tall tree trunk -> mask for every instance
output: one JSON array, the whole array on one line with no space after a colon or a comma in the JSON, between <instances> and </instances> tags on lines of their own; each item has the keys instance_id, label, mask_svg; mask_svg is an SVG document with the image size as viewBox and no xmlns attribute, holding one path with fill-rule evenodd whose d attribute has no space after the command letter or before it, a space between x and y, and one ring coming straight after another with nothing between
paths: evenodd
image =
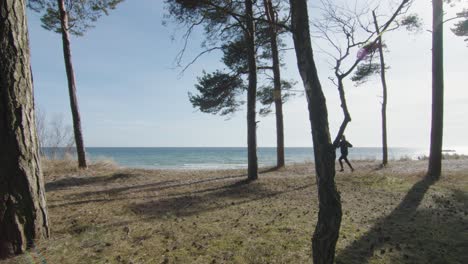
<instances>
[{"instance_id":1,"label":"tall tree trunk","mask_svg":"<svg viewBox=\"0 0 468 264\"><path fill-rule=\"evenodd\" d=\"M247 29L245 35L247 41L249 74L248 75L249 82L248 86L247 105L247 115L248 137L248 180L254 180L258 178L257 144L256 137L256 99L257 77L256 59L255 42L255 31L253 19L253 7L252 0L245 0L246 16L246 25Z\"/></svg>"},{"instance_id":2,"label":"tall tree trunk","mask_svg":"<svg viewBox=\"0 0 468 264\"><path fill-rule=\"evenodd\" d=\"M313 260L315 264L332 264L334 260L335 250L340 228L342 214L340 197L335 184L335 149L331 141L328 123L328 117L326 103L318 76L313 56L310 37L308 12L306 0L290 0L292 24L292 30L298 65L299 70L303 81L308 103L309 117L311 125L314 150L319 203L319 214L316 228L313 237L312 247L313 255Z\"/></svg>"},{"instance_id":3,"label":"tall tree trunk","mask_svg":"<svg viewBox=\"0 0 468 264\"><path fill-rule=\"evenodd\" d=\"M443 133L444 86L443 53L443 0L432 0L433 10L432 44L432 113L431 132L430 151L428 171L428 175L435 179L439 179L441 173L441 169Z\"/></svg>"},{"instance_id":4,"label":"tall tree trunk","mask_svg":"<svg viewBox=\"0 0 468 264\"><path fill-rule=\"evenodd\" d=\"M382 165L385 166L388 164L388 157L387 134L386 110L387 106L387 87L385 69L385 64L382 44L382 37L381 37L378 23L375 11L372 12L373 15L374 23L378 37L379 48L380 62L381 71L380 72L383 91L383 97L381 113L382 117Z\"/></svg>"},{"instance_id":5,"label":"tall tree trunk","mask_svg":"<svg viewBox=\"0 0 468 264\"><path fill-rule=\"evenodd\" d=\"M75 140L78 159L78 163L80 168L87 168L87 166L85 154L85 150L82 132L80 115L76 93L76 89L75 78L72 61L70 42L70 38L68 28L68 15L65 6L64 0L57 0L59 8L60 14L62 32L63 50L68 83L70 103L72 115Z\"/></svg>"},{"instance_id":6,"label":"tall tree trunk","mask_svg":"<svg viewBox=\"0 0 468 264\"><path fill-rule=\"evenodd\" d=\"M49 233L43 178L40 165L37 135L35 124L32 78L30 68L29 42L24 0L2 0L0 4L0 139L0 259L24 252L28 247L32 246L35 240L48 237Z\"/></svg>"},{"instance_id":7,"label":"tall tree trunk","mask_svg":"<svg viewBox=\"0 0 468 264\"><path fill-rule=\"evenodd\" d=\"M279 54L277 40L277 28L276 23L277 21L274 9L271 0L264 0L265 10L267 18L270 23L269 27L270 37L270 41L272 56L273 67L274 87L274 98L275 108L276 122L277 144L277 168L284 167L285 163L284 146L284 129L283 116L282 101L281 82L280 67Z\"/></svg>"}]
</instances>

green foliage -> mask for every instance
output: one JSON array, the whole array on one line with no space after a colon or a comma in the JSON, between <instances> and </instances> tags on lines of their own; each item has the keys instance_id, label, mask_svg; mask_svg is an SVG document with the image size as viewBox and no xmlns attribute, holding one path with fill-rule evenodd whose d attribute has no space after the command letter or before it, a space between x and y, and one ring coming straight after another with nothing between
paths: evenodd
<instances>
[{"instance_id":1,"label":"green foliage","mask_svg":"<svg viewBox=\"0 0 468 264\"><path fill-rule=\"evenodd\" d=\"M463 21L458 22L452 30L457 36L468 36L468 19Z\"/></svg>"},{"instance_id":2,"label":"green foliage","mask_svg":"<svg viewBox=\"0 0 468 264\"><path fill-rule=\"evenodd\" d=\"M211 74L203 73L202 77L198 79L198 83L195 87L199 91L199 95L188 94L190 101L194 107L199 108L202 112L223 115L233 114L243 103L238 95L247 89L241 77L243 75L248 73L248 63L246 42L243 34L240 34L231 42L224 44L222 47L223 56L222 61L230 70L232 74L223 73L219 71ZM260 109L259 113L264 116L268 115L271 111L271 107L274 102L274 94L273 83L258 88L257 99L264 107ZM293 81L282 80L282 102L286 102L288 98L293 95L289 92L296 83ZM271 62L271 51L269 56L257 57L259 66ZM269 47L256 47L262 48L266 51L270 48Z\"/></svg>"},{"instance_id":3,"label":"green foliage","mask_svg":"<svg viewBox=\"0 0 468 264\"><path fill-rule=\"evenodd\" d=\"M60 15L58 9L54 9L50 7L48 7L45 11L42 17L41 16L42 27L47 30L56 32L57 33L61 33L61 28ZM78 35L80 35L75 33L73 27L69 27L69 29L72 34ZM72 23L72 19L70 16L69 22Z\"/></svg>"},{"instance_id":4,"label":"green foliage","mask_svg":"<svg viewBox=\"0 0 468 264\"><path fill-rule=\"evenodd\" d=\"M212 0L208 1L204 0L165 0L165 2L169 15L174 18L179 22L184 23L188 22L189 23L200 19L198 18L204 17L208 20L210 18L217 20L221 18L225 19L228 17L225 12L221 12L215 8L210 8L210 6L221 6L227 10L231 8L221 2L227 2L225 1L220 1Z\"/></svg>"},{"instance_id":5,"label":"green foliage","mask_svg":"<svg viewBox=\"0 0 468 264\"><path fill-rule=\"evenodd\" d=\"M225 41L230 40L232 35L241 30L241 27L238 20L234 19L234 17L238 18L244 11L244 3L240 1L212 0L165 0L165 2L167 13L165 16L165 22L170 19L184 26L188 29L184 36L186 39L190 34L195 26L203 26L206 38L203 43L203 47L214 43L220 40Z\"/></svg>"},{"instance_id":6,"label":"green foliage","mask_svg":"<svg viewBox=\"0 0 468 264\"><path fill-rule=\"evenodd\" d=\"M455 17L447 20L458 19L462 19L456 23L455 24L453 28L451 28L452 32L456 35L462 37L468 37L468 9L465 7L462 11L457 13ZM444 0L445 3L449 4L450 7L455 7L459 3L463 1L459 0ZM465 38L465 41L468 41L468 38ZM465 1L466 3L466 0L462 0Z\"/></svg>"},{"instance_id":7,"label":"green foliage","mask_svg":"<svg viewBox=\"0 0 468 264\"><path fill-rule=\"evenodd\" d=\"M403 18L400 22L403 27L404 25L406 29L411 32L417 32L421 31L423 25L422 20L417 14L411 14L404 17Z\"/></svg>"},{"instance_id":8,"label":"green foliage","mask_svg":"<svg viewBox=\"0 0 468 264\"><path fill-rule=\"evenodd\" d=\"M223 56L222 60L225 65L231 70L238 73L247 73L248 69L247 44L246 44L243 32L237 32L237 36L235 36L233 40L222 45ZM260 68L271 68L272 55L270 43L270 36L265 23L261 23L256 27L256 38L257 60L257 66ZM281 37L277 39L279 49L286 46L281 40ZM263 24L263 27L259 26Z\"/></svg>"},{"instance_id":9,"label":"green foliage","mask_svg":"<svg viewBox=\"0 0 468 264\"><path fill-rule=\"evenodd\" d=\"M272 106L275 100L275 93L273 83L262 86L258 88L257 95L257 99L263 106L259 111L259 115L266 116L272 113ZM292 80L281 80L281 99L283 104L287 102L289 98L294 95L290 90L298 83Z\"/></svg>"},{"instance_id":10,"label":"green foliage","mask_svg":"<svg viewBox=\"0 0 468 264\"><path fill-rule=\"evenodd\" d=\"M71 34L78 36L82 36L88 29L93 27L93 23L104 14L108 15L110 10L115 9L117 5L125 0L64 0L66 10L69 18L68 25L68 29ZM28 0L28 7L37 12L42 14L41 20L43 29L60 33L61 29L60 15L57 0Z\"/></svg>"},{"instance_id":11,"label":"green foliage","mask_svg":"<svg viewBox=\"0 0 468 264\"><path fill-rule=\"evenodd\" d=\"M248 67L247 44L243 35L242 35L232 42L227 43L222 46L223 56L222 60L226 66L234 72L241 73L247 73Z\"/></svg>"},{"instance_id":12,"label":"green foliage","mask_svg":"<svg viewBox=\"0 0 468 264\"><path fill-rule=\"evenodd\" d=\"M204 0L200 1L190 0L165 0L166 8L168 13L164 18L174 20L188 29L183 37L185 40L186 44L195 26L203 26L204 31L206 38L202 45L203 47L212 46L221 42L221 48L223 52L223 56L222 60L230 70L230 74L218 70L212 73L203 72L202 76L198 78L198 82L195 86L198 92L197 96L189 92L189 99L194 107L205 113L225 115L229 115L235 112L243 103L238 96L247 89L241 76L248 71L246 44L243 31L239 19L239 14L243 14L244 7L242 2L236 1L212 0ZM180 61L186 48L184 48L176 59Z\"/></svg>"},{"instance_id":13,"label":"green foliage","mask_svg":"<svg viewBox=\"0 0 468 264\"><path fill-rule=\"evenodd\" d=\"M189 28L189 32L195 26L202 25L204 29L207 38L206 42L213 43L217 41L227 41L232 40L232 36L238 35L242 30L242 24L245 20L245 5L244 1L220 0L164 0L165 2L167 13L165 16L166 21L162 22L165 24L169 19L174 20L178 23ZM267 32L260 28L266 28L267 23L259 18L264 16L263 1L257 1L253 8L256 8L254 20L256 20L256 33L257 41L266 39L259 36L259 31ZM287 25L289 20L289 10L283 7L283 2L288 2L284 0L274 0L274 6L277 14L284 13L288 14L284 17L278 17L278 24L282 24ZM279 27L278 34L284 33L286 29Z\"/></svg>"},{"instance_id":14,"label":"green foliage","mask_svg":"<svg viewBox=\"0 0 468 264\"><path fill-rule=\"evenodd\" d=\"M198 82L195 86L199 93L196 95L189 93L189 99L193 106L203 112L224 115L229 115L238 110L243 103L240 96L246 89L243 79L243 75L248 73L247 43L245 39L245 10L244 1L218 0L165 0L166 8L168 12L165 18L170 19L188 28L183 36L186 46L190 35L196 26L202 26L206 37L202 45L207 50L211 46L221 47L223 54L222 61L228 69L229 73L218 71L208 74L204 72L202 77L198 78ZM270 25L265 20L263 2L259 1L255 7L255 16L256 24L255 31L257 59L257 66L260 71L271 69L271 64L272 57L270 43ZM260 110L261 113L267 111L273 102L273 95L272 90L259 88L259 101L266 104L265 110ZM278 0L275 4L276 12L282 11L280 3L284 0ZM292 87L292 83L284 82L283 90L287 91ZM286 24L289 18L278 18L278 23ZM185 46L176 59L179 62L185 50ZM282 27L277 27L277 34L286 32ZM278 38L278 47L284 47L283 43ZM291 94L287 94L282 97L287 98Z\"/></svg>"},{"instance_id":15,"label":"green foliage","mask_svg":"<svg viewBox=\"0 0 468 264\"><path fill-rule=\"evenodd\" d=\"M462 18L464 18L464 20L457 22L451 30L455 35L464 37L468 37L468 9L464 9L462 12L458 13L457 12L457 17ZM468 38L466 38L465 41L468 41Z\"/></svg>"},{"instance_id":16,"label":"green foliage","mask_svg":"<svg viewBox=\"0 0 468 264\"><path fill-rule=\"evenodd\" d=\"M361 64L358 65L351 79L352 81L356 83L356 86L361 85L368 81L371 76L376 74L380 74L381 70L381 66L379 62L374 62L375 57L379 52L380 45L384 53L387 48L386 42L381 43L379 42L372 43L367 44L362 48L366 51L366 56ZM390 67L386 66L385 68L387 69Z\"/></svg>"},{"instance_id":17,"label":"green foliage","mask_svg":"<svg viewBox=\"0 0 468 264\"><path fill-rule=\"evenodd\" d=\"M263 23L259 23L256 28L257 32L256 36L257 52L258 53L257 58L259 63L261 64L266 62L270 63L272 59L272 55L270 37L269 32L266 28L262 28L259 26ZM280 50L279 55L281 61L281 49L285 49L287 45L286 45L281 37L281 34L287 33L285 32L278 32L277 43L278 49Z\"/></svg>"},{"instance_id":18,"label":"green foliage","mask_svg":"<svg viewBox=\"0 0 468 264\"><path fill-rule=\"evenodd\" d=\"M220 70L210 73L203 72L203 76L198 78L198 82L195 86L199 93L199 95L194 95L189 92L189 99L194 107L205 113L228 115L233 113L244 103L236 97L248 88L246 86L240 76L221 72Z\"/></svg>"},{"instance_id":19,"label":"green foliage","mask_svg":"<svg viewBox=\"0 0 468 264\"><path fill-rule=\"evenodd\" d=\"M361 84L365 83L368 79L370 77L375 74L379 74L380 72L380 63L368 62L369 63L357 65L358 66L354 74L351 79L352 81L357 83L358 85Z\"/></svg>"}]
</instances>

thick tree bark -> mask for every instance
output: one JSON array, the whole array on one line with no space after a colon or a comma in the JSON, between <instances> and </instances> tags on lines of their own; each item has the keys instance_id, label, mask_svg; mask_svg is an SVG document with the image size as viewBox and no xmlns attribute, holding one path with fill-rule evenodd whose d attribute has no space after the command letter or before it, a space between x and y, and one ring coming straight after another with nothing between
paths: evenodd
<instances>
[{"instance_id":1,"label":"thick tree bark","mask_svg":"<svg viewBox=\"0 0 468 264\"><path fill-rule=\"evenodd\" d=\"M335 149L331 141L328 123L328 116L326 102L318 76L313 56L310 37L308 12L306 0L290 0L292 20L292 30L299 70L303 81L308 102L309 116L311 125L314 150L319 203L319 214L316 228L313 237L312 247L314 264L324 263L333 264L336 244L338 238L342 215L340 197L335 184Z\"/></svg>"},{"instance_id":2,"label":"thick tree bark","mask_svg":"<svg viewBox=\"0 0 468 264\"><path fill-rule=\"evenodd\" d=\"M428 171L428 175L434 179L440 179L442 163L443 127L444 93L444 80L443 57L443 0L432 0L433 12L432 41L432 113L431 130L430 151Z\"/></svg>"},{"instance_id":3,"label":"thick tree bark","mask_svg":"<svg viewBox=\"0 0 468 264\"><path fill-rule=\"evenodd\" d=\"M265 10L267 17L267 19L270 23L269 28L273 67L274 91L274 98L275 108L276 122L277 144L277 168L284 167L285 163L284 144L284 126L283 119L282 98L281 83L280 66L278 46L277 39L277 21L274 10L271 0L264 0Z\"/></svg>"},{"instance_id":4,"label":"thick tree bark","mask_svg":"<svg viewBox=\"0 0 468 264\"><path fill-rule=\"evenodd\" d=\"M32 246L35 240L48 237L49 233L43 178L40 164L38 143L35 122L32 80L30 67L29 44L24 0L2 0L0 4L0 154L0 259L24 252L27 248Z\"/></svg>"},{"instance_id":5,"label":"thick tree bark","mask_svg":"<svg viewBox=\"0 0 468 264\"><path fill-rule=\"evenodd\" d=\"M78 159L78 164L80 168L87 168L84 143L81 126L81 121L77 98L76 93L76 89L75 78L72 61L70 42L70 38L68 28L68 15L65 6L64 0L57 0L59 8L60 14L62 32L63 50L68 83L69 92L70 104L72 115L75 140Z\"/></svg>"},{"instance_id":6,"label":"thick tree bark","mask_svg":"<svg viewBox=\"0 0 468 264\"><path fill-rule=\"evenodd\" d=\"M248 80L249 78L247 101L247 115L248 137L248 180L254 180L258 178L257 144L256 135L256 99L257 77L255 42L255 32L253 18L253 7L252 0L245 0L246 16L246 29L245 34L247 42L248 56L248 65L249 69Z\"/></svg>"},{"instance_id":7,"label":"thick tree bark","mask_svg":"<svg viewBox=\"0 0 468 264\"><path fill-rule=\"evenodd\" d=\"M379 28L377 19L374 10L373 15L374 23L378 37L379 48L380 64L381 69L380 73L383 92L383 98L381 111L382 121L382 165L385 166L388 164L388 157L387 134L387 120L386 116L387 100L387 88L385 68L385 61L384 59L382 37Z\"/></svg>"}]
</instances>

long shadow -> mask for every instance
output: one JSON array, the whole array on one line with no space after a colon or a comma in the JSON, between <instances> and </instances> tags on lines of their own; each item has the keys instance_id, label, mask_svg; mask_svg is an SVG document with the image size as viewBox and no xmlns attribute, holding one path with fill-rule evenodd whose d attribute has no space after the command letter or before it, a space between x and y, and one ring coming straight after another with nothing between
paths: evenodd
<instances>
[{"instance_id":1,"label":"long shadow","mask_svg":"<svg viewBox=\"0 0 468 264\"><path fill-rule=\"evenodd\" d=\"M54 204L50 205L51 208L55 207L73 205L77 205L89 203L102 203L126 199L131 199L131 197L121 197L116 195L129 191L143 191L148 192L166 190L164 189L183 187L212 182L244 178L248 175L243 174L241 175L232 175L208 178L197 180L171 180L135 185L130 185L95 191L87 191L65 196L66 203ZM96 184L113 181L117 179L130 178L136 177L138 175L118 173L111 176L106 176L82 178L68 178L48 183L48 191L63 189L75 186L82 186ZM223 185L219 187L196 190L179 193L171 193L164 195L167 197L180 197L175 199L180 199L181 196L191 196L204 193L216 192L222 190L228 190L233 188L237 188L250 182L247 178L232 185ZM276 167L262 169L259 173L263 174L278 170ZM108 197L104 198L91 198L102 195L113 195L113 198ZM161 198L157 196L146 196L143 198ZM87 200L81 200L85 198Z\"/></svg>"},{"instance_id":2,"label":"long shadow","mask_svg":"<svg viewBox=\"0 0 468 264\"><path fill-rule=\"evenodd\" d=\"M260 170L259 174L263 174L276 171L280 171L278 170L282 169L276 166L272 166L274 167L266 167Z\"/></svg>"},{"instance_id":3,"label":"long shadow","mask_svg":"<svg viewBox=\"0 0 468 264\"><path fill-rule=\"evenodd\" d=\"M179 217L192 215L224 208L231 206L239 205L272 197L282 194L312 187L315 184L310 184L279 192L276 192L262 188L258 183L252 183L247 178L233 183L212 188L207 188L191 192L190 191L182 193L165 195L166 199L161 199L161 196L157 195L143 197L146 199L156 199L152 201L134 204L128 206L133 212L140 215L137 220L130 220L118 221L104 224L100 224L100 228L109 228L113 229L133 223L136 221L151 221L155 219L159 219L169 214L176 215ZM66 203L53 205L48 207L60 207L70 205L72 206L89 203L102 203L120 200L124 200L133 199L130 197L120 197L116 198L91 199L83 201L73 201ZM233 198L228 202L222 198ZM196 195L194 194L205 193L204 195Z\"/></svg>"},{"instance_id":4,"label":"long shadow","mask_svg":"<svg viewBox=\"0 0 468 264\"><path fill-rule=\"evenodd\" d=\"M203 180L189 181L182 183L175 180L171 180L152 183L114 188L104 190L84 192L76 194L67 195L65 200L68 202L53 204L49 205L50 208L65 206L70 206L91 203L103 203L115 201L132 199L132 197L128 197L116 196L119 194L126 191L158 191L171 188L175 188L210 182L217 181L241 178L245 177L245 175L236 175L232 176L227 176L204 179ZM168 193L163 196L170 197L192 195L216 191L221 189L225 189L231 187L228 185L223 185L223 186L212 188L207 188L199 190L175 193ZM244 179L231 186L233 187L243 185L251 182L250 180ZM98 198L90 199L90 197L100 196L98 195L113 195L113 198L105 197L107 198ZM149 196L145 194L144 199L155 198L160 198L161 196L157 195ZM88 198L85 200L80 200L84 198ZM141 197L136 198L140 199Z\"/></svg>"},{"instance_id":5,"label":"long shadow","mask_svg":"<svg viewBox=\"0 0 468 264\"><path fill-rule=\"evenodd\" d=\"M282 191L274 191L264 188L260 183L251 183L247 180L243 180L231 184L222 186L215 188L206 189L194 192L189 192L185 194L179 194L179 196L162 199L130 205L129 207L134 213L149 216L153 219L161 218L167 215L175 215L178 217L184 217L213 211L233 206L239 205L277 196L283 194L308 188L313 186L313 183Z\"/></svg>"},{"instance_id":6,"label":"long shadow","mask_svg":"<svg viewBox=\"0 0 468 264\"><path fill-rule=\"evenodd\" d=\"M108 182L114 181L120 179L124 179L138 176L137 174L125 173L117 173L110 176L83 177L69 177L51 182L46 183L45 186L47 191L53 191L65 189L72 187L91 185ZM176 184L169 187L176 187L202 183L220 180L229 179L233 179L248 176L245 174L240 175L227 176L211 178L199 180L191 181L178 185ZM137 189L145 186L144 185L138 186L115 188L114 193L123 192L129 190L133 188ZM279 170L277 167L272 167L270 168L266 168L260 171L259 174L263 174ZM171 181L167 181L164 183L175 182L175 179ZM84 196L88 195L88 193L83 193ZM162 185L162 183L158 185Z\"/></svg>"},{"instance_id":7,"label":"long shadow","mask_svg":"<svg viewBox=\"0 0 468 264\"><path fill-rule=\"evenodd\" d=\"M76 201L71 201L63 203L58 203L48 204L48 208L53 208L67 206L79 205L83 204L94 203L103 203L110 202L118 200L123 200L123 198L115 199L101 198L99 199L92 199Z\"/></svg>"},{"instance_id":8,"label":"long shadow","mask_svg":"<svg viewBox=\"0 0 468 264\"><path fill-rule=\"evenodd\" d=\"M101 203L124 200L132 199L131 197L115 196L115 198L98 198L82 200L79 199L85 198L89 198L94 195L105 194L117 194L124 191L145 188L144 191L153 191L162 190L168 188L174 188L189 185L188 183L184 184L178 184L166 186L159 186L176 181L164 181L150 184L145 184L133 186L114 188L107 190L98 191L94 192L88 192L80 193L77 195L68 195L65 203L60 203L49 205L49 208L52 208L64 206L70 206L91 203ZM230 186L223 185L215 188L207 188L199 190L194 191L190 191L179 193L171 193L164 195L168 197L191 195L215 191L222 189L229 188ZM249 180L242 180L238 182L237 181L236 185L243 185L250 182ZM157 195L145 195L144 197L145 199L154 198L161 198ZM226 179L231 179L232 175L228 177L222 177ZM73 198L77 198L79 200L71 199ZM216 180L220 180L219 176ZM57 201L49 201L52 202L59 202ZM203 182L207 182L205 179ZM196 181L199 183L202 181Z\"/></svg>"},{"instance_id":9,"label":"long shadow","mask_svg":"<svg viewBox=\"0 0 468 264\"><path fill-rule=\"evenodd\" d=\"M145 190L146 191L159 191L171 188L175 188L194 185L211 182L225 180L243 178L247 175L230 175L228 176L216 177L199 180L172 180L150 183L146 183L137 185L133 185L120 187L96 191L89 191L71 195L66 197L70 199L79 198L107 194L117 195L117 194L129 191Z\"/></svg>"},{"instance_id":10,"label":"long shadow","mask_svg":"<svg viewBox=\"0 0 468 264\"><path fill-rule=\"evenodd\" d=\"M92 185L102 183L109 182L121 179L126 179L131 177L134 175L122 173L117 173L110 176L83 177L71 177L65 178L51 182L45 184L46 191L55 191L77 186L81 186Z\"/></svg>"},{"instance_id":11,"label":"long shadow","mask_svg":"<svg viewBox=\"0 0 468 264\"><path fill-rule=\"evenodd\" d=\"M428 252L423 252L433 247L443 250L444 246L437 241L443 239L432 229L438 229L438 224L434 223L434 215L439 216L446 212L442 210L417 210L427 191L437 181L425 176L422 180L413 185L400 204L387 216L377 221L371 229L344 249L337 254L336 263L358 263L360 264L368 262L369 258L377 254L384 255L399 251L404 259L398 259L398 263L448 263L446 262L432 262L436 256L432 256L432 260L428 258L429 262L419 262L418 259L421 261L421 253L427 257ZM455 217L448 219L441 218L440 222L449 223L460 226L459 219ZM440 252L435 252L440 257Z\"/></svg>"}]
</instances>

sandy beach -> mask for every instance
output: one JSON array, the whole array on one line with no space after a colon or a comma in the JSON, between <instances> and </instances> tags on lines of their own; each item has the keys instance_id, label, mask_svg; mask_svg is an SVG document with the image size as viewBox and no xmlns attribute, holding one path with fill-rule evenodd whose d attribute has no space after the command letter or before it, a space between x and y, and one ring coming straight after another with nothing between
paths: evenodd
<instances>
[{"instance_id":1,"label":"sandy beach","mask_svg":"<svg viewBox=\"0 0 468 264\"><path fill-rule=\"evenodd\" d=\"M26 254L0 263L31 263L30 259L47 263L311 263L311 237L318 213L317 198L313 164L294 164L280 170L264 168L257 181L247 183L245 170L149 170L120 168L111 162L97 162L87 170L76 170L76 165L68 161L46 161L44 166L51 231L51 238L38 244ZM437 183L423 179L428 161L391 161L388 167L380 169L377 161L354 161L355 172L337 172L336 180L341 196L343 211L341 230L336 253L338 263L466 263L468 255L468 159L443 160L443 177Z\"/></svg>"}]
</instances>

